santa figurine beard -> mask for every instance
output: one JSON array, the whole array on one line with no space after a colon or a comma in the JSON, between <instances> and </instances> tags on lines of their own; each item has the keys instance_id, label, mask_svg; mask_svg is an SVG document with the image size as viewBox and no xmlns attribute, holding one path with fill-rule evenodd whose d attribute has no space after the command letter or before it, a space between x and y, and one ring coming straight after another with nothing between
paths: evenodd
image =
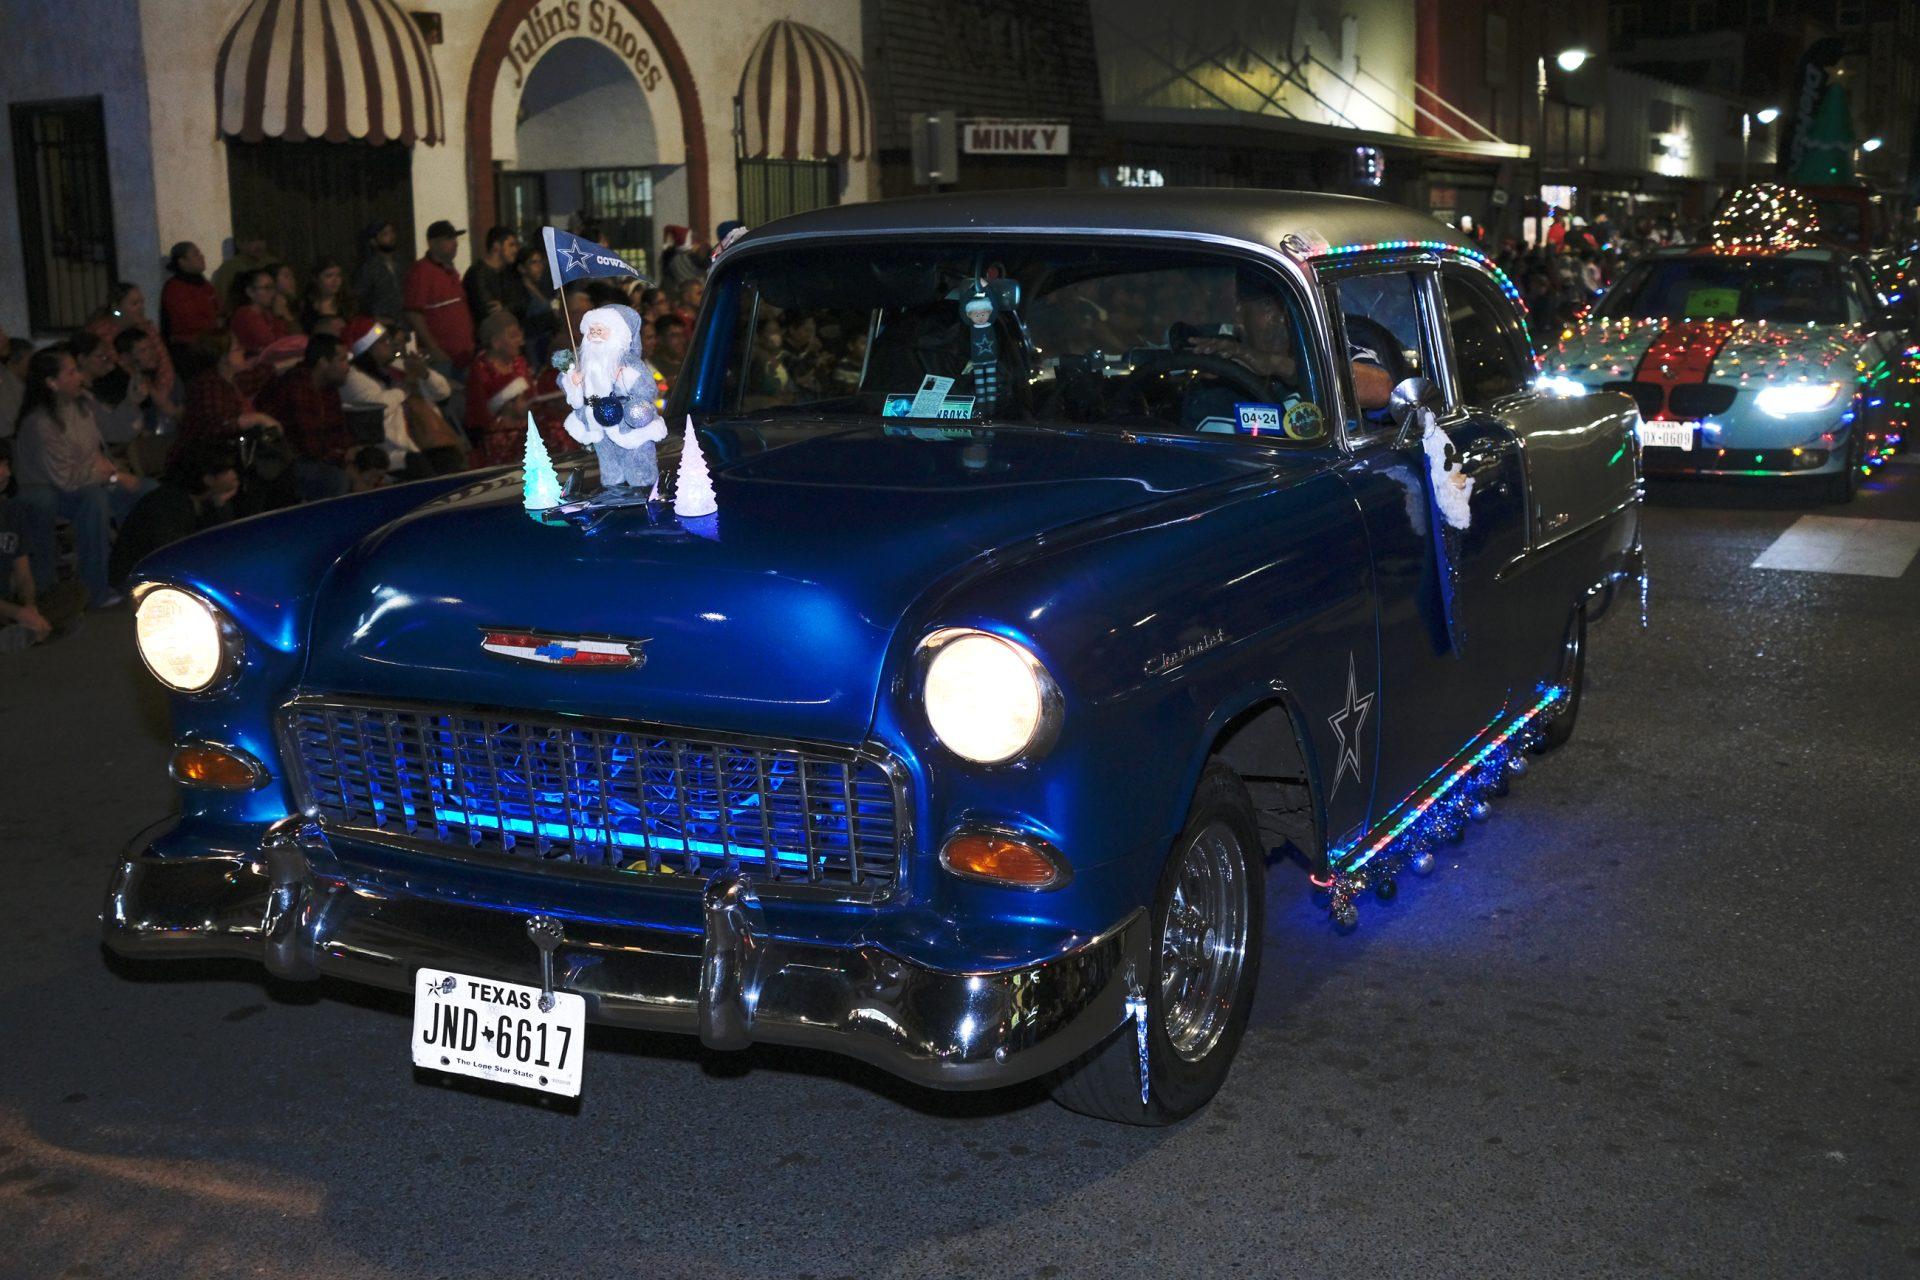
<instances>
[{"instance_id":1,"label":"santa figurine beard","mask_svg":"<svg viewBox=\"0 0 1920 1280\"><path fill-rule=\"evenodd\" d=\"M604 486L650 489L659 479L654 444L666 436L666 427L653 401L654 377L644 360L639 343L640 317L631 308L617 304L589 310L580 320L581 336L578 362L562 381L563 392L572 410L564 426L570 437L595 449ZM602 414L617 415L609 425Z\"/></svg>"}]
</instances>

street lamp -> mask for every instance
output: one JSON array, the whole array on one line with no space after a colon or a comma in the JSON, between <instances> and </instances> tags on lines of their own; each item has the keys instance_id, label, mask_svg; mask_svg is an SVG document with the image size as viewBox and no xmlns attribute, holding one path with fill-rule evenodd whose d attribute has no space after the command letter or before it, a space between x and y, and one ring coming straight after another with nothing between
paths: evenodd
<instances>
[{"instance_id":1,"label":"street lamp","mask_svg":"<svg viewBox=\"0 0 1920 1280\"><path fill-rule=\"evenodd\" d=\"M1547 58L1543 55L1537 59L1537 100L1534 199L1544 207L1540 194L1544 184L1546 105L1548 86ZM1587 50L1575 47L1562 50L1554 56L1554 63L1567 73L1575 72L1588 61L1591 56ZM1537 230L1543 242L1545 237L1544 216L1537 223ZM1522 209L1522 223L1524 226L1524 203Z\"/></svg>"},{"instance_id":2,"label":"street lamp","mask_svg":"<svg viewBox=\"0 0 1920 1280\"><path fill-rule=\"evenodd\" d=\"M1771 125L1779 118L1780 112L1778 108L1770 106L1755 112L1742 112L1742 150L1740 174L1741 185L1745 185L1748 177L1749 165L1749 144L1752 124L1756 121L1763 126Z\"/></svg>"},{"instance_id":3,"label":"street lamp","mask_svg":"<svg viewBox=\"0 0 1920 1280\"><path fill-rule=\"evenodd\" d=\"M1861 145L1862 150L1869 153L1879 150L1883 144L1883 139L1877 136L1866 139Z\"/></svg>"}]
</instances>

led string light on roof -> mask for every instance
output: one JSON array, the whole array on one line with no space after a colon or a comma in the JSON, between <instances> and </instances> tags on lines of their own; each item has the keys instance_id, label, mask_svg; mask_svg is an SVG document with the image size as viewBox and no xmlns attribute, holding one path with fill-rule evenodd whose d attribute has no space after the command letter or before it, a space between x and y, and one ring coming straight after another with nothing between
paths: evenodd
<instances>
[{"instance_id":1,"label":"led string light on roof","mask_svg":"<svg viewBox=\"0 0 1920 1280\"><path fill-rule=\"evenodd\" d=\"M1411 251L1458 254L1486 268L1493 276L1504 294L1524 309L1524 302L1518 289L1504 271L1485 253L1447 241L1431 240L1399 240L1329 245L1315 237L1311 239L1290 235L1288 241L1297 241L1298 245L1289 245L1304 256L1334 258L1376 252L1404 252Z\"/></svg>"}]
</instances>

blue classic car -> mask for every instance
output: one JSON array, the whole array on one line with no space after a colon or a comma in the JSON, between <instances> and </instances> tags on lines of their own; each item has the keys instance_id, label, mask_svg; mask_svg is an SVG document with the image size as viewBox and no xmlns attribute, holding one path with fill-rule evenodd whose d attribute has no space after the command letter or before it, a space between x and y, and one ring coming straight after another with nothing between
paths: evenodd
<instances>
[{"instance_id":1,"label":"blue classic car","mask_svg":"<svg viewBox=\"0 0 1920 1280\"><path fill-rule=\"evenodd\" d=\"M1659 251L1631 267L1587 316L1566 329L1547 360L1542 385L1566 395L1605 389L1632 394L1640 406L1647 473L1809 478L1837 503L1852 500L1862 479L1897 449L1911 414L1906 324L1871 280L1863 260L1823 247L1738 248L1710 245Z\"/></svg>"},{"instance_id":2,"label":"blue classic car","mask_svg":"<svg viewBox=\"0 0 1920 1280\"><path fill-rule=\"evenodd\" d=\"M284 979L340 978L414 993L416 1064L573 1094L586 1022L685 1032L723 1050L763 1041L830 1049L936 1088L978 1089L1046 1076L1067 1106L1124 1122L1168 1123L1212 1097L1240 1043L1260 962L1268 870L1323 896L1337 925L1485 807L1535 750L1566 740L1579 707L1587 624L1641 569L1636 411L1628 396L1542 394L1511 284L1469 246L1414 213L1366 200L1275 192L1162 190L954 196L826 209L756 230L719 261L668 416L692 447L661 450L663 477L705 464L718 512L692 520L641 494L607 499L588 456L559 459L562 502L529 512L536 487L514 469L426 481L244 521L167 549L141 566L136 617L142 655L173 696L180 812L135 838L117 865L104 918L107 945L128 957L248 956Z\"/></svg>"}]
</instances>

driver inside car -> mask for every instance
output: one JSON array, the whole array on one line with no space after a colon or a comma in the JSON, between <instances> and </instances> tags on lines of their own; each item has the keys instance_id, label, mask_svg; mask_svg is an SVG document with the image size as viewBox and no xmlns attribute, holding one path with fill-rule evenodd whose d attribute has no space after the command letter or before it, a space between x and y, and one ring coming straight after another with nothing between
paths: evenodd
<instances>
[{"instance_id":1,"label":"driver inside car","mask_svg":"<svg viewBox=\"0 0 1920 1280\"><path fill-rule=\"evenodd\" d=\"M1298 365L1298 348L1284 304L1276 292L1244 273L1236 279L1236 312L1243 339L1220 337L1190 339L1190 346L1193 351L1231 359L1273 383L1278 401L1287 393L1299 394L1303 390ZM1384 409L1389 401L1394 381L1378 352L1350 340L1348 354L1358 407L1364 412Z\"/></svg>"}]
</instances>

